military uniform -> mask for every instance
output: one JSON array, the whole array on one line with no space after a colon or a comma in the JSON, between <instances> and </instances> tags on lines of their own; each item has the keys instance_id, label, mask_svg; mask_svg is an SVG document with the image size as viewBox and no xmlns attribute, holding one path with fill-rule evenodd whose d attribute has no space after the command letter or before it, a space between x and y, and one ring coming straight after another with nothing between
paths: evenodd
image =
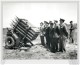
<instances>
[{"instance_id":1,"label":"military uniform","mask_svg":"<svg viewBox=\"0 0 80 65\"><path fill-rule=\"evenodd\" d=\"M74 27L73 26L72 21L70 21L71 25L70 23L70 39L71 43L74 43L73 34Z\"/></svg>"},{"instance_id":2,"label":"military uniform","mask_svg":"<svg viewBox=\"0 0 80 65\"><path fill-rule=\"evenodd\" d=\"M58 41L59 35L58 37L59 33L58 31L60 31L56 28L54 28L50 31L49 35L50 35L51 47L51 51L54 52L58 51Z\"/></svg>"},{"instance_id":3,"label":"military uniform","mask_svg":"<svg viewBox=\"0 0 80 65\"><path fill-rule=\"evenodd\" d=\"M59 40L59 51L64 52L62 51L67 51L65 49L65 45L66 45L65 41L68 36L68 34L65 24L62 22L66 21L64 19L60 19L61 24L59 26L60 35Z\"/></svg>"},{"instance_id":4,"label":"military uniform","mask_svg":"<svg viewBox=\"0 0 80 65\"><path fill-rule=\"evenodd\" d=\"M50 49L50 42L49 31L49 27L47 27L46 29L45 27L45 32L46 44L47 48Z\"/></svg>"},{"instance_id":5,"label":"military uniform","mask_svg":"<svg viewBox=\"0 0 80 65\"><path fill-rule=\"evenodd\" d=\"M48 29L46 31L47 35L45 35L49 37L47 37L48 45L48 46L51 52L55 53L56 51L56 46L55 46L57 43L57 38L55 34L57 33L57 28L53 28L53 23L50 23L50 27L48 27Z\"/></svg>"},{"instance_id":6,"label":"military uniform","mask_svg":"<svg viewBox=\"0 0 80 65\"><path fill-rule=\"evenodd\" d=\"M55 41L56 43L55 44L55 48L57 52L59 48L58 44L59 42L59 37L60 33L59 32L59 27L58 22L59 21L55 20L54 21L55 27L54 25L55 33L55 39L56 37Z\"/></svg>"},{"instance_id":7,"label":"military uniform","mask_svg":"<svg viewBox=\"0 0 80 65\"><path fill-rule=\"evenodd\" d=\"M50 51L55 53L55 38L53 37L54 31L54 29L49 27L49 31L50 43Z\"/></svg>"},{"instance_id":8,"label":"military uniform","mask_svg":"<svg viewBox=\"0 0 80 65\"><path fill-rule=\"evenodd\" d=\"M41 43L44 47L45 46L44 37L44 26L41 26L40 29L40 35Z\"/></svg>"}]
</instances>

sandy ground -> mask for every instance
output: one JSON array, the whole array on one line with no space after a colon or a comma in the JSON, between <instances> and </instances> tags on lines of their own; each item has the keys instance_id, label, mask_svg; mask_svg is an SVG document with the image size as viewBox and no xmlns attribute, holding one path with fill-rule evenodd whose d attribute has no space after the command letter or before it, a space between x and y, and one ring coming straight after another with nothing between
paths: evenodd
<instances>
[{"instance_id":1,"label":"sandy ground","mask_svg":"<svg viewBox=\"0 0 80 65\"><path fill-rule=\"evenodd\" d=\"M32 48L26 47L22 47L21 50L17 49L16 50L12 49L6 49L4 48L5 44L6 32L8 32L4 30L3 33L3 52L2 56L3 54L3 59L77 59L77 52L78 48L77 41L77 30L74 31L74 37L75 43L74 44L70 43L69 45L69 40L67 40L66 45L66 52L62 52L64 53L60 52L52 53L50 51L46 51L48 50L43 46L42 46L40 41L40 37L38 36L36 40L32 41L34 45L35 46L30 47Z\"/></svg>"},{"instance_id":2,"label":"sandy ground","mask_svg":"<svg viewBox=\"0 0 80 65\"><path fill-rule=\"evenodd\" d=\"M35 45L30 48L28 47L22 47L21 50L17 49L18 50L5 49L3 46L3 59L77 59L77 44L69 44L67 40L66 45L66 52L62 52L64 53L60 52L53 53L49 51L47 51L47 49L45 47L40 44L40 40L38 35L38 38L36 40L32 41L34 44Z\"/></svg>"}]
</instances>

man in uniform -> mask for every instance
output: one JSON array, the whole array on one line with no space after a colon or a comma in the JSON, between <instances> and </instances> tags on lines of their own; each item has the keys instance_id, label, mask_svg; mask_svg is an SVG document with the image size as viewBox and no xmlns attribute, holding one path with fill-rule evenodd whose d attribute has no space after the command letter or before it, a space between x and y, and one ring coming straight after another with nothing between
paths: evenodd
<instances>
[{"instance_id":1,"label":"man in uniform","mask_svg":"<svg viewBox=\"0 0 80 65\"><path fill-rule=\"evenodd\" d=\"M44 27L45 29L47 25L47 21L44 21Z\"/></svg>"},{"instance_id":2,"label":"man in uniform","mask_svg":"<svg viewBox=\"0 0 80 65\"><path fill-rule=\"evenodd\" d=\"M53 39L54 34L53 23L50 23L50 27L48 28L49 32L50 42L51 47L50 45L50 51L54 53L56 52L55 47L55 40L56 42L55 36Z\"/></svg>"},{"instance_id":3,"label":"man in uniform","mask_svg":"<svg viewBox=\"0 0 80 65\"><path fill-rule=\"evenodd\" d=\"M40 24L40 35L41 43L44 47L45 46L44 39L44 26L42 22Z\"/></svg>"},{"instance_id":4,"label":"man in uniform","mask_svg":"<svg viewBox=\"0 0 80 65\"><path fill-rule=\"evenodd\" d=\"M65 41L67 37L68 39L68 34L66 26L64 23L65 20L64 19L60 19L60 23L59 27L60 31L59 29L60 33L59 42L59 51L61 52L66 51L65 48Z\"/></svg>"},{"instance_id":5,"label":"man in uniform","mask_svg":"<svg viewBox=\"0 0 80 65\"><path fill-rule=\"evenodd\" d=\"M45 22L45 28L44 26L45 35L44 33L46 40L46 45L47 49L50 49L50 43L49 32L49 23L47 22Z\"/></svg>"},{"instance_id":6,"label":"man in uniform","mask_svg":"<svg viewBox=\"0 0 80 65\"><path fill-rule=\"evenodd\" d=\"M55 46L57 52L59 48L58 46L59 40L59 36L60 32L59 34L59 28L58 21L56 20L54 20L54 24L55 34L56 41Z\"/></svg>"},{"instance_id":7,"label":"man in uniform","mask_svg":"<svg viewBox=\"0 0 80 65\"><path fill-rule=\"evenodd\" d=\"M54 23L50 23L49 32L50 42L51 46L50 47L50 51L54 53L58 51L58 41L59 35L58 37L59 33L59 30L55 23L53 24Z\"/></svg>"},{"instance_id":8,"label":"man in uniform","mask_svg":"<svg viewBox=\"0 0 80 65\"><path fill-rule=\"evenodd\" d=\"M74 43L73 34L74 27L73 26L73 21L70 21L70 39L71 43Z\"/></svg>"}]
</instances>

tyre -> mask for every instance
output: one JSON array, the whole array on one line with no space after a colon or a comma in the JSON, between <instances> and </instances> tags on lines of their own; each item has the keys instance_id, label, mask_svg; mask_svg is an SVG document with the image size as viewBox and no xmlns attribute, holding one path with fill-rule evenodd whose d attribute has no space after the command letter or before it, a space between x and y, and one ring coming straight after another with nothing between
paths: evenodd
<instances>
[{"instance_id":1,"label":"tyre","mask_svg":"<svg viewBox=\"0 0 80 65\"><path fill-rule=\"evenodd\" d=\"M5 41L5 48L9 49L14 47L15 45L15 41L13 37L11 36L7 36L6 40Z\"/></svg>"}]
</instances>

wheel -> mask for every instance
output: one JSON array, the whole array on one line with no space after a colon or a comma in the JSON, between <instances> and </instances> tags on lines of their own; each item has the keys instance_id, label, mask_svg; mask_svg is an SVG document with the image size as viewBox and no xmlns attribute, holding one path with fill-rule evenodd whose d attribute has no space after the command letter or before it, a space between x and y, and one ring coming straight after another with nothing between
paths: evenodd
<instances>
[{"instance_id":1,"label":"wheel","mask_svg":"<svg viewBox=\"0 0 80 65\"><path fill-rule=\"evenodd\" d=\"M5 48L9 48L9 49L14 47L15 45L15 41L13 37L11 36L7 36L6 40L5 41Z\"/></svg>"}]
</instances>

